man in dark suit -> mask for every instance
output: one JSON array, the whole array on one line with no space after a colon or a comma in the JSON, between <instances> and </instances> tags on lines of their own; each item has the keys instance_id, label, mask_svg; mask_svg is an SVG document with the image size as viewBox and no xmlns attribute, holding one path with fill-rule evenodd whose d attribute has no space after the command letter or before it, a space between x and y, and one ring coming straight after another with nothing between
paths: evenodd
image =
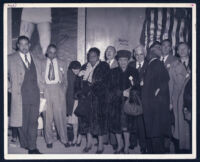
<instances>
[{"instance_id":1,"label":"man in dark suit","mask_svg":"<svg viewBox=\"0 0 200 162\"><path fill-rule=\"evenodd\" d=\"M38 150L36 145L39 110L40 100L40 92L43 88L42 89L41 72L41 67L40 69L41 62L29 51L30 45L29 39L25 36L19 36L17 43L18 51L8 56L8 76L11 80L8 80L8 90L12 93L10 121L10 126L14 127L18 127L19 133L20 144L23 148L27 149L29 154L40 154L39 150Z\"/></svg>"},{"instance_id":2,"label":"man in dark suit","mask_svg":"<svg viewBox=\"0 0 200 162\"><path fill-rule=\"evenodd\" d=\"M161 53L160 45L158 44L153 44L150 48L150 52L148 55L148 59L149 61L144 79L144 84L142 90L142 101L144 117L145 126L147 139L148 140L147 145L148 154L149 153L163 153L165 152L164 145L164 138L170 134L170 122L169 99L169 88L168 84L169 80L169 76L167 70L159 59L158 54Z\"/></svg>"},{"instance_id":3,"label":"man in dark suit","mask_svg":"<svg viewBox=\"0 0 200 162\"><path fill-rule=\"evenodd\" d=\"M141 44L134 49L134 54L136 61L133 61L129 63L129 66L134 67L136 69L137 69L139 76L140 88L141 90L144 84L144 77L148 63L146 59L145 60L146 55L146 51L144 47ZM146 137L145 133L144 122L143 115L140 115L135 117L135 124L136 132L132 134L130 139L131 143L130 148L133 149L137 144L137 140L139 140L139 142L141 153L146 153Z\"/></svg>"}]
</instances>

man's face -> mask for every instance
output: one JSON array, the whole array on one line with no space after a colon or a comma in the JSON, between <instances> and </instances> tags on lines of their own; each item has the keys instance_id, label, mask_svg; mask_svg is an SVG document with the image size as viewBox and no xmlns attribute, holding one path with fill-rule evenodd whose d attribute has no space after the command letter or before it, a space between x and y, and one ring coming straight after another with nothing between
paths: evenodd
<instances>
[{"instance_id":1,"label":"man's face","mask_svg":"<svg viewBox=\"0 0 200 162\"><path fill-rule=\"evenodd\" d=\"M168 41L164 41L161 46L162 51L162 55L165 56L169 54L170 54L171 50L171 43Z\"/></svg>"},{"instance_id":2,"label":"man's face","mask_svg":"<svg viewBox=\"0 0 200 162\"><path fill-rule=\"evenodd\" d=\"M110 47L108 47L106 51L106 57L108 60L112 60L115 56L115 52L114 48Z\"/></svg>"},{"instance_id":3,"label":"man's face","mask_svg":"<svg viewBox=\"0 0 200 162\"><path fill-rule=\"evenodd\" d=\"M143 62L145 58L145 55L142 49L139 49L135 51L135 55L136 61L141 62Z\"/></svg>"},{"instance_id":4,"label":"man's face","mask_svg":"<svg viewBox=\"0 0 200 162\"><path fill-rule=\"evenodd\" d=\"M47 52L48 58L52 59L56 57L56 48L52 47L49 47L47 50Z\"/></svg>"},{"instance_id":5,"label":"man's face","mask_svg":"<svg viewBox=\"0 0 200 162\"><path fill-rule=\"evenodd\" d=\"M92 66L94 66L99 59L98 55L96 54L98 53L92 52L89 53L89 58L88 58L90 63L91 63Z\"/></svg>"},{"instance_id":6,"label":"man's face","mask_svg":"<svg viewBox=\"0 0 200 162\"><path fill-rule=\"evenodd\" d=\"M30 44L28 40L24 39L22 39L22 41L21 39L17 45L19 49L20 52L24 54L28 53L30 48Z\"/></svg>"},{"instance_id":7,"label":"man's face","mask_svg":"<svg viewBox=\"0 0 200 162\"><path fill-rule=\"evenodd\" d=\"M129 61L128 58L124 57L120 57L118 60L119 65L122 69L126 69L127 66Z\"/></svg>"},{"instance_id":8,"label":"man's face","mask_svg":"<svg viewBox=\"0 0 200 162\"><path fill-rule=\"evenodd\" d=\"M189 54L189 49L187 45L186 44L182 44L178 46L178 53L180 57L187 57Z\"/></svg>"},{"instance_id":9,"label":"man's face","mask_svg":"<svg viewBox=\"0 0 200 162\"><path fill-rule=\"evenodd\" d=\"M158 57L161 57L162 56L162 52L161 47L159 44L156 44L151 50L151 52L155 53Z\"/></svg>"}]
</instances>

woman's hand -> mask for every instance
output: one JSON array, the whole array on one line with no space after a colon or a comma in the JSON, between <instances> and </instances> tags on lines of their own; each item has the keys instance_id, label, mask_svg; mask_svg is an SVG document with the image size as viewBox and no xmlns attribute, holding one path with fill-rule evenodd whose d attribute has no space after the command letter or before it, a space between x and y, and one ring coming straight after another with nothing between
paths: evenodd
<instances>
[{"instance_id":1,"label":"woman's hand","mask_svg":"<svg viewBox=\"0 0 200 162\"><path fill-rule=\"evenodd\" d=\"M123 96L125 97L129 97L130 93L130 89L127 89L123 91Z\"/></svg>"}]
</instances>

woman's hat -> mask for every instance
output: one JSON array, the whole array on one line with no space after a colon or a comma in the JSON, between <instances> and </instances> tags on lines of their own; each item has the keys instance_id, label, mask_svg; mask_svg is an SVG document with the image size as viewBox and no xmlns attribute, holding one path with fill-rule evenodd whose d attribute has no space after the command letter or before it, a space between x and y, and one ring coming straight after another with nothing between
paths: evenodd
<instances>
[{"instance_id":1,"label":"woman's hat","mask_svg":"<svg viewBox=\"0 0 200 162\"><path fill-rule=\"evenodd\" d=\"M118 60L118 59L123 57L124 58L128 58L129 60L131 56L131 52L127 50L119 50L118 52L117 50L116 60Z\"/></svg>"}]
</instances>

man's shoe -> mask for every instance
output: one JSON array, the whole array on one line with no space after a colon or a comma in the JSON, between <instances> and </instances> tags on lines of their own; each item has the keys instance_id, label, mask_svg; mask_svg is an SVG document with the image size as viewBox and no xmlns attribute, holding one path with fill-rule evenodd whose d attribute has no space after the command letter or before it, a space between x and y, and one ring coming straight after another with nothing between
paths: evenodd
<instances>
[{"instance_id":1,"label":"man's shoe","mask_svg":"<svg viewBox=\"0 0 200 162\"><path fill-rule=\"evenodd\" d=\"M67 143L63 145L67 148L71 146L69 145L71 144Z\"/></svg>"},{"instance_id":2,"label":"man's shoe","mask_svg":"<svg viewBox=\"0 0 200 162\"><path fill-rule=\"evenodd\" d=\"M30 150L29 149L28 154L43 154L41 153L40 153L38 149L33 149L35 150Z\"/></svg>"},{"instance_id":3,"label":"man's shoe","mask_svg":"<svg viewBox=\"0 0 200 162\"><path fill-rule=\"evenodd\" d=\"M53 144L51 143L49 144L47 144L47 148L53 148Z\"/></svg>"}]
</instances>

